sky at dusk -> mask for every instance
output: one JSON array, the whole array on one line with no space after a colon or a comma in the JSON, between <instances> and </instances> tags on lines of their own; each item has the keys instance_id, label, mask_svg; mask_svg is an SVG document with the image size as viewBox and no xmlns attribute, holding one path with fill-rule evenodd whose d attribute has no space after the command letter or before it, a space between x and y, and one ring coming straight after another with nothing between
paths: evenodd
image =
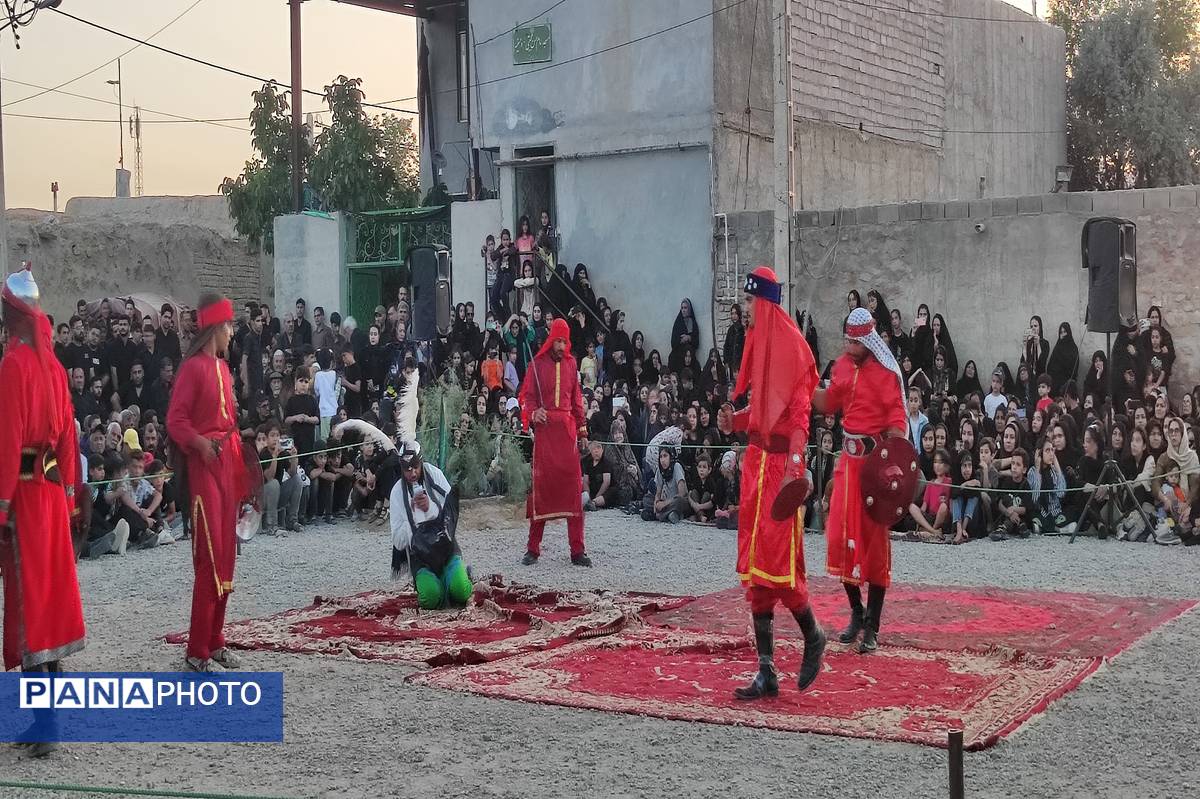
<instances>
[{"instance_id":1,"label":"sky at dusk","mask_svg":"<svg viewBox=\"0 0 1200 799\"><path fill-rule=\"evenodd\" d=\"M48 11L41 11L30 26L21 29L21 50L16 50L9 30L0 35L6 191L8 207L51 208L51 180L60 183L59 208L72 196L113 196L118 153L118 106L53 92L22 102L13 102L40 92L22 83L53 87L109 61L136 44ZM251 153L247 118L256 81L224 73L142 46L121 59L125 117L135 103L141 105L145 195L213 194L223 177L237 174ZM310 0L303 5L304 87L319 91L338 74L362 78L368 102L382 102L416 94L415 25L411 18L353 7L328 0ZM255 75L289 82L289 11L285 0L200 0L185 15L153 39L155 44ZM196 0L63 0L61 10L144 40L190 6ZM116 103L116 63L62 87L62 91ZM167 118L147 109L200 119L238 118L226 127L193 123L146 124ZM14 114L114 120L110 123L52 121L18 117ZM125 166L133 171L134 143L125 135ZM306 96L305 112L324 109L321 97ZM415 99L393 105L415 111Z\"/></svg>"},{"instance_id":2,"label":"sky at dusk","mask_svg":"<svg viewBox=\"0 0 1200 799\"><path fill-rule=\"evenodd\" d=\"M113 196L120 135L125 139L125 168L134 169L134 143L124 122L118 131L117 91L105 82L118 76L115 62L47 94L29 84L51 88L100 66L136 44L49 11L43 11L21 33L21 50L15 49L11 31L0 36L7 207L51 208L50 182L60 183L59 208L72 196ZM223 177L237 175L251 152L247 121L252 93L261 84L141 46L122 58L124 117L129 118L133 104L141 105L145 195L214 194ZM183 16L152 38L155 44L255 75L289 82L289 15L286 0L63 0L61 10L144 40L184 12ZM367 10L325 0L304 2L304 86L318 91L338 74L363 78L368 101L382 103L416 95L415 21L407 17ZM235 119L218 125L154 121L170 119L151 110L198 119ZM1044 14L1045 1L1009 0L1014 6ZM59 121L27 117L42 116L113 120L109 122ZM305 97L305 112L324 109L319 97ZM390 104L415 111L416 100Z\"/></svg>"}]
</instances>

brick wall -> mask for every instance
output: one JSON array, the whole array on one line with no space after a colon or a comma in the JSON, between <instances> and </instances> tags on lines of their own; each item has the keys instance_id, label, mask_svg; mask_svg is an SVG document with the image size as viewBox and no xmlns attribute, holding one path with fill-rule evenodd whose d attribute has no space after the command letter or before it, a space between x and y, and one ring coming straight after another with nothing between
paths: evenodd
<instances>
[{"instance_id":1,"label":"brick wall","mask_svg":"<svg viewBox=\"0 0 1200 799\"><path fill-rule=\"evenodd\" d=\"M946 98L945 85L946 48L943 19L932 15L944 12L942 0L903 0L908 11L888 9L888 4L847 3L842 0L791 0L793 69L792 82L796 115L856 127L860 121L871 127L889 128L887 135L894 140L941 147Z\"/></svg>"}]
</instances>

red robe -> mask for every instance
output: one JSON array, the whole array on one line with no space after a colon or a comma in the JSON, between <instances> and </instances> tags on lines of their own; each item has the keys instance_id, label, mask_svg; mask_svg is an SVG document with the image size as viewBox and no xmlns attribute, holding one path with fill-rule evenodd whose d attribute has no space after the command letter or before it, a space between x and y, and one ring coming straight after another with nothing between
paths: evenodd
<instances>
[{"instance_id":1,"label":"red robe","mask_svg":"<svg viewBox=\"0 0 1200 799\"><path fill-rule=\"evenodd\" d=\"M46 325L41 353L27 343L13 341L0 366L0 565L4 586L4 624L3 653L5 670L20 666L25 670L58 660L85 647L85 632L70 524L80 466L73 410L65 372L53 354L45 316L37 320ZM48 451L57 460L58 482L47 479L44 459L39 456L31 474L22 475L23 450Z\"/></svg>"},{"instance_id":2,"label":"red robe","mask_svg":"<svg viewBox=\"0 0 1200 799\"><path fill-rule=\"evenodd\" d=\"M187 655L203 660L225 644L222 631L228 595L232 592L237 543L235 530L242 500L248 495L230 371L225 360L201 353L184 360L176 379L167 418L167 428L172 440L184 457L190 506L194 576L192 616ZM220 454L211 461L205 461L202 452L208 440L220 441Z\"/></svg>"},{"instance_id":3,"label":"red robe","mask_svg":"<svg viewBox=\"0 0 1200 799\"><path fill-rule=\"evenodd\" d=\"M738 394L750 389L750 407L735 416L735 428L747 431L750 440L742 473L738 520L738 576L747 589L772 589L791 610L808 604L803 543L803 506L791 518L777 522L769 514L796 444L799 457L803 459L810 423L812 396L820 377L810 347L786 312L766 300L758 299L755 306L755 322L747 333L742 373L738 375ZM767 604L754 610L768 610L773 600L751 596L752 604Z\"/></svg>"},{"instance_id":4,"label":"red robe","mask_svg":"<svg viewBox=\"0 0 1200 799\"><path fill-rule=\"evenodd\" d=\"M838 458L834 473L834 487L826 525L828 573L854 585L865 583L888 588L891 578L891 551L888 525L876 522L867 516L860 485L860 474L864 459L844 454ZM843 414L843 427L849 433L878 436L890 428L907 430L906 412L901 397L898 376L869 355L860 366L844 354L834 363L830 385L826 391L826 413L832 414L840 410Z\"/></svg>"},{"instance_id":5,"label":"red robe","mask_svg":"<svg viewBox=\"0 0 1200 799\"><path fill-rule=\"evenodd\" d=\"M531 522L582 516L581 493L582 480L577 434L586 423L576 361L566 352L560 361L555 361L548 352L534 358L527 371L521 387L520 405L526 430L530 425L533 412L540 408L546 409L548 417L545 423L534 427L535 442L533 453L531 498L528 513Z\"/></svg>"}]
</instances>

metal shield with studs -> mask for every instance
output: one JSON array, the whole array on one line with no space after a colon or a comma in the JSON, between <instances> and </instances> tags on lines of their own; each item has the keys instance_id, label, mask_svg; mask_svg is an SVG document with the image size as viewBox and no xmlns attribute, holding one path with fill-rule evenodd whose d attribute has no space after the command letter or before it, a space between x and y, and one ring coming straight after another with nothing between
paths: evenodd
<instances>
[{"instance_id":1,"label":"metal shield with studs","mask_svg":"<svg viewBox=\"0 0 1200 799\"><path fill-rule=\"evenodd\" d=\"M914 496L921 474L918 464L916 450L908 439L899 437L883 439L865 458L860 479L860 483L867 515L878 523L891 525L901 520Z\"/></svg>"}]
</instances>

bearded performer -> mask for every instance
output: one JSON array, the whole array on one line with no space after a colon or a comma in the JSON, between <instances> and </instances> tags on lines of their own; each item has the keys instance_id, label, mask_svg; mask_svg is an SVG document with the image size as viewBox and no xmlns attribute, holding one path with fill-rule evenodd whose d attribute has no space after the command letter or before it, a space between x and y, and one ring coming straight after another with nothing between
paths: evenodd
<instances>
[{"instance_id":1,"label":"bearded performer","mask_svg":"<svg viewBox=\"0 0 1200 799\"><path fill-rule=\"evenodd\" d=\"M74 497L80 465L73 408L64 370L54 356L51 324L40 308L40 293L27 264L25 269L7 277L0 295L9 348L0 364L0 508L0 570L4 581L3 654L5 671L20 666L24 672L60 672L60 659L85 647L85 632L70 524L75 511ZM35 724L21 739L34 743L33 756L43 756L53 750L55 734L52 711L35 711Z\"/></svg>"},{"instance_id":2,"label":"bearded performer","mask_svg":"<svg viewBox=\"0 0 1200 799\"><path fill-rule=\"evenodd\" d=\"M551 324L547 340L529 365L521 387L520 405L525 430L533 428L534 442L531 492L526 510L530 520L528 544L522 563L529 566L538 561L546 521L554 519L566 518L572 564L589 568L593 564L585 552L581 470L577 436L586 434L586 423L576 361L570 352L570 330L565 320L558 318Z\"/></svg>"},{"instance_id":3,"label":"bearded performer","mask_svg":"<svg viewBox=\"0 0 1200 799\"><path fill-rule=\"evenodd\" d=\"M866 308L856 308L846 320L844 354L834 363L829 386L815 393L813 403L819 413L830 414L841 412L844 430L842 455L835 466L833 491L827 523L827 572L841 579L850 604L851 620L838 639L844 644L853 644L861 633L860 654L876 650L885 592L891 581L891 553L888 523L874 520L868 513L863 491L865 457L891 437L906 438L907 425L901 371L893 355L876 330L874 319ZM864 609L861 584L868 584L868 601Z\"/></svg>"},{"instance_id":4,"label":"bearded performer","mask_svg":"<svg viewBox=\"0 0 1200 799\"><path fill-rule=\"evenodd\" d=\"M213 292L202 295L196 317L198 331L177 374L167 417L167 430L180 454L188 485L194 583L186 663L188 668L201 673L239 667L241 661L225 647L223 628L228 598L233 589L233 576L237 549L236 526L242 503L249 493L249 482L237 424L238 410L234 400L232 377L225 358L233 333L233 303Z\"/></svg>"},{"instance_id":5,"label":"bearded performer","mask_svg":"<svg viewBox=\"0 0 1200 799\"><path fill-rule=\"evenodd\" d=\"M742 364L735 390L736 397L750 392L750 406L734 414L731 404L721 408L719 423L723 430L747 431L749 440L741 482L737 570L751 608L759 670L750 685L733 691L737 699L749 700L778 695L778 680L773 661L773 615L776 602L788 609L799 624L804 637L804 653L798 675L798 687L803 692L819 675L826 640L809 603L803 551L803 503L809 491L805 453L810 426L811 398L820 378L808 343L786 311L780 307L782 287L773 270L761 265L747 276L743 316L748 325Z\"/></svg>"}]
</instances>

